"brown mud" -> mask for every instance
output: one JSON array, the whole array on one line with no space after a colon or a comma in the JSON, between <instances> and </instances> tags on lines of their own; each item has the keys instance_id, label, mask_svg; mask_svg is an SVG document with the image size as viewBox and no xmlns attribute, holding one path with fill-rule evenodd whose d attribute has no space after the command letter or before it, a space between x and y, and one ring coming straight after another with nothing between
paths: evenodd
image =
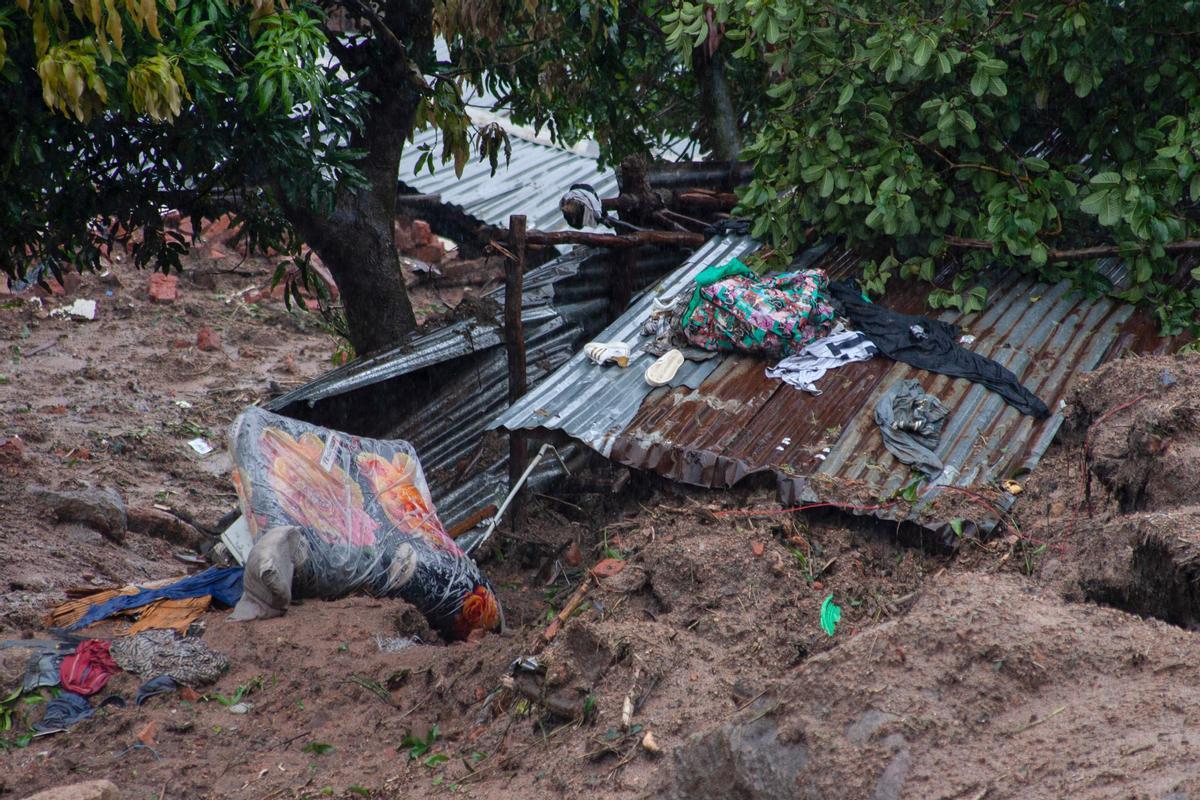
<instances>
[{"instance_id":1,"label":"brown mud","mask_svg":"<svg viewBox=\"0 0 1200 800\"><path fill-rule=\"evenodd\" d=\"M1196 396L1200 358L1129 359L1078 380L1061 440L1023 487L1007 529L989 542L966 541L954 552L903 545L886 528L833 514L782 514L771 492L691 492L637 477L617 500L532 500L527 525L503 539L484 565L505 606L508 632L471 643L441 643L403 602L365 597L294 605L283 618L238 624L218 609L200 618L204 642L230 659L230 671L198 698L166 694L134 707L137 677L118 673L102 691L131 700L71 729L18 746L15 738L43 704L22 704L18 730L0 734L0 797L21 798L39 789L97 778L110 778L126 798L651 798L1180 798L1200 796L1200 769L1194 757L1200 711L1197 574ZM0 312L6 362L0 369L0 638L41 635L43 614L71 588L164 578L190 571L180 545L129 531L121 544L81 524L57 524L30 498L29 487L117 489L130 507L168 506L211 528L234 504L223 430L243 406L300 383L326 369L335 344L308 315L288 313L279 302L226 302L247 280L222 273L206 287L183 279L175 305L153 305L144 296L144 274L129 270L115 288L88 276L74 294L100 300L95 323L40 316L27 302L10 300ZM580 585L588 587L582 604L531 663L539 636ZM820 604L831 595L843 613L833 637L820 627ZM211 326L223 343L215 352L194 346L200 326ZM186 443L204 436L216 451L200 459Z\"/></svg>"}]
</instances>

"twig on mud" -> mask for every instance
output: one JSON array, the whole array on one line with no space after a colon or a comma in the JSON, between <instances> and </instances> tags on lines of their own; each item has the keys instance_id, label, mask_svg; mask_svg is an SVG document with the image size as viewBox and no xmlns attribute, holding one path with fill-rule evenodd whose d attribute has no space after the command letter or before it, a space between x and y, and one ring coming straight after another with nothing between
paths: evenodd
<instances>
[{"instance_id":1,"label":"twig on mud","mask_svg":"<svg viewBox=\"0 0 1200 800\"><path fill-rule=\"evenodd\" d=\"M533 492L534 496L548 500L557 502L583 513L584 510L579 506L575 504L554 496L538 492Z\"/></svg>"},{"instance_id":2,"label":"twig on mud","mask_svg":"<svg viewBox=\"0 0 1200 800\"><path fill-rule=\"evenodd\" d=\"M311 734L311 730L307 730L282 742L271 749L273 750L285 748L293 742L307 735Z\"/></svg>"},{"instance_id":3,"label":"twig on mud","mask_svg":"<svg viewBox=\"0 0 1200 800\"><path fill-rule=\"evenodd\" d=\"M1087 502L1090 517L1090 474L1088 469L1091 459L1091 435L1098 425L1117 413L1132 406L1148 397L1150 393L1143 393L1126 402L1115 406L1102 413L1089 427L1085 435L1082 451L1082 484L1079 497L1076 506L1076 511L1081 510Z\"/></svg>"},{"instance_id":4,"label":"twig on mud","mask_svg":"<svg viewBox=\"0 0 1200 800\"><path fill-rule=\"evenodd\" d=\"M764 689L739 706L735 707L734 714L736 714L744 710L754 703L768 692L770 689Z\"/></svg>"},{"instance_id":5,"label":"twig on mud","mask_svg":"<svg viewBox=\"0 0 1200 800\"><path fill-rule=\"evenodd\" d=\"M382 702L394 708L396 707L392 701L390 695L384 687L376 682L371 681L358 675L352 675L348 678L339 682L338 685L352 684L360 687L366 690L375 696Z\"/></svg>"},{"instance_id":6,"label":"twig on mud","mask_svg":"<svg viewBox=\"0 0 1200 800\"><path fill-rule=\"evenodd\" d=\"M21 357L25 358L42 353L57 346L58 342L56 341L51 341L51 342L41 345L28 351L20 352Z\"/></svg>"},{"instance_id":7,"label":"twig on mud","mask_svg":"<svg viewBox=\"0 0 1200 800\"><path fill-rule=\"evenodd\" d=\"M505 757L495 754L492 758L497 759L495 763L477 769L457 782L461 785L476 779L502 763L516 757L522 756L538 745L543 744L563 730L575 727L575 722L563 725L549 732L515 753Z\"/></svg>"},{"instance_id":8,"label":"twig on mud","mask_svg":"<svg viewBox=\"0 0 1200 800\"><path fill-rule=\"evenodd\" d=\"M1045 722L1050 719L1058 715L1067 709L1067 706L1062 706L1052 711L1044 717L1031 722L1012 731L1007 735L1017 735Z\"/></svg>"}]
</instances>

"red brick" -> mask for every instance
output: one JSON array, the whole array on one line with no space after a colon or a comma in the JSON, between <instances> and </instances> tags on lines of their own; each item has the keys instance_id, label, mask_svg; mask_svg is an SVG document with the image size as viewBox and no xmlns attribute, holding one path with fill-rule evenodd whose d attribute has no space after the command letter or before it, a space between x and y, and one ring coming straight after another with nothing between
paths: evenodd
<instances>
[{"instance_id":1,"label":"red brick","mask_svg":"<svg viewBox=\"0 0 1200 800\"><path fill-rule=\"evenodd\" d=\"M178 276L155 272L150 275L148 290L151 302L172 303L178 298Z\"/></svg>"},{"instance_id":2,"label":"red brick","mask_svg":"<svg viewBox=\"0 0 1200 800\"><path fill-rule=\"evenodd\" d=\"M412 252L412 257L430 264L435 264L440 263L444 256L444 251L440 244L432 245L426 244L415 248Z\"/></svg>"},{"instance_id":3,"label":"red brick","mask_svg":"<svg viewBox=\"0 0 1200 800\"><path fill-rule=\"evenodd\" d=\"M596 564L592 569L592 573L599 578L608 578L614 576L623 570L625 566L625 562L619 559L607 558Z\"/></svg>"},{"instance_id":4,"label":"red brick","mask_svg":"<svg viewBox=\"0 0 1200 800\"><path fill-rule=\"evenodd\" d=\"M219 241L229 230L231 220L228 215L223 215L202 228L202 237L209 241Z\"/></svg>"},{"instance_id":5,"label":"red brick","mask_svg":"<svg viewBox=\"0 0 1200 800\"><path fill-rule=\"evenodd\" d=\"M219 335L210 326L204 326L199 331L197 337L197 347L202 351L214 351L221 349L221 343Z\"/></svg>"},{"instance_id":6,"label":"red brick","mask_svg":"<svg viewBox=\"0 0 1200 800\"><path fill-rule=\"evenodd\" d=\"M34 284L33 290L35 295L39 297L60 296L65 295L64 287L55 278L46 278L45 282L49 287L49 293L39 284Z\"/></svg>"},{"instance_id":7,"label":"red brick","mask_svg":"<svg viewBox=\"0 0 1200 800\"><path fill-rule=\"evenodd\" d=\"M78 272L73 271L64 271L63 278L63 285L67 294L73 294L78 291L82 284L82 278Z\"/></svg>"},{"instance_id":8,"label":"red brick","mask_svg":"<svg viewBox=\"0 0 1200 800\"><path fill-rule=\"evenodd\" d=\"M415 220L412 224L412 235L414 242L419 245L432 243L434 239L430 225L425 220Z\"/></svg>"},{"instance_id":9,"label":"red brick","mask_svg":"<svg viewBox=\"0 0 1200 800\"><path fill-rule=\"evenodd\" d=\"M415 244L411 229L408 225L399 220L394 223L394 244L397 250L403 253L412 249Z\"/></svg>"},{"instance_id":10,"label":"red brick","mask_svg":"<svg viewBox=\"0 0 1200 800\"><path fill-rule=\"evenodd\" d=\"M19 463L25 460L25 446L23 440L18 436L0 438L0 463Z\"/></svg>"}]
</instances>

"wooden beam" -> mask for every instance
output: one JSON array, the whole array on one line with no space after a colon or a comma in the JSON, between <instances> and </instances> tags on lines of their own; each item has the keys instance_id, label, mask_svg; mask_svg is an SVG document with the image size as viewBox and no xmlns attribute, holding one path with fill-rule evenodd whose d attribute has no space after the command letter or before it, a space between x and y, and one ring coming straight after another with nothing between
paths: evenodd
<instances>
[{"instance_id":1,"label":"wooden beam","mask_svg":"<svg viewBox=\"0 0 1200 800\"><path fill-rule=\"evenodd\" d=\"M527 239L527 218L523 215L511 215L508 239L508 248L513 257L506 260L505 305L504 313L505 333L508 367L508 399L511 406L527 392L527 376L526 353L522 319L523 285ZM516 486L525 467L527 456L527 443L523 433L513 430L509 435L509 487ZM514 529L523 522L523 506L519 495L513 498L513 509L510 516Z\"/></svg>"},{"instance_id":2,"label":"wooden beam","mask_svg":"<svg viewBox=\"0 0 1200 800\"><path fill-rule=\"evenodd\" d=\"M532 245L581 244L597 247L626 248L648 245L689 247L698 249L709 238L699 233L671 231L643 231L621 234L605 234L577 231L562 231L548 232L532 231L527 234L526 243Z\"/></svg>"},{"instance_id":3,"label":"wooden beam","mask_svg":"<svg viewBox=\"0 0 1200 800\"><path fill-rule=\"evenodd\" d=\"M1122 249L1116 245L1100 245L1089 247L1047 251L1047 262L1064 261L1077 261L1122 255ZM946 243L953 247L964 249L992 250L996 243L986 240L947 236ZM1166 252L1173 253L1200 250L1200 239L1190 239L1161 245Z\"/></svg>"}]
</instances>

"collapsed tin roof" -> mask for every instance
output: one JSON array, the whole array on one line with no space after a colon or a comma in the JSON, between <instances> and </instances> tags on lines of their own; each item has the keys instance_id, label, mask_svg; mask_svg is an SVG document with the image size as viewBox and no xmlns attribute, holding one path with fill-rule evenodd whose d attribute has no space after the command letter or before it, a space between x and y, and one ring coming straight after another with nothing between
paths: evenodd
<instances>
[{"instance_id":1,"label":"collapsed tin roof","mask_svg":"<svg viewBox=\"0 0 1200 800\"><path fill-rule=\"evenodd\" d=\"M388 351L339 367L266 404L266 409L357 435L408 440L418 449L441 520L451 526L507 493L507 447L487 447L485 427L507 406L507 371L500 312L505 301L502 287L485 296L480 313L404 343ZM526 274L523 295L523 314L530 385L535 385L565 363L608 319L610 261L608 253L578 248ZM634 287L643 289L679 264L678 251L647 252L636 266ZM534 486L557 475L557 463L548 460L534 476Z\"/></svg>"},{"instance_id":2,"label":"collapsed tin roof","mask_svg":"<svg viewBox=\"0 0 1200 800\"><path fill-rule=\"evenodd\" d=\"M943 532L950 516L937 506L956 490L972 491L1034 469L1062 423L1061 405L1073 375L1091 370L1117 351L1155 341L1150 321L1105 296L1089 298L1066 283L1041 284L1008 270L991 280L989 309L977 314L945 313L940 316L976 338L969 348L1006 365L1055 412L1044 422L1023 416L995 394L971 382L926 372L881 357L832 370L823 380L821 396L810 395L764 375L765 361L732 353L682 368L674 387L652 388L642 378L653 357L640 349L638 332L655 295L669 295L690 284L702 269L755 249L755 242L744 238L714 238L595 338L628 342L635 351L627 369L595 366L579 353L499 417L493 426L511 430L560 431L617 462L693 485L722 489L754 474L774 474L784 504L848 503L888 519L910 517ZM880 396L897 382L913 376L951 410L937 453L947 466L944 486L926 491L916 509L870 508L909 484L914 474L885 449L872 412ZM801 264L825 270L834 279L858 275L860 258L842 250L819 246L806 253ZM882 302L905 313L923 313L925 289L909 285L890 292ZM952 512L955 519L968 515L985 531L996 523L987 506ZM1098 267L1117 286L1127 277L1124 265L1112 258ZM1012 503L1012 495L997 493L994 505L1003 509ZM948 267L938 280L947 284L954 271Z\"/></svg>"},{"instance_id":3,"label":"collapsed tin roof","mask_svg":"<svg viewBox=\"0 0 1200 800\"><path fill-rule=\"evenodd\" d=\"M515 134L510 136L511 156L507 161L501 156L494 176L489 162L473 157L466 163L460 179L450 165L439 165L431 175L428 171L414 172L425 146L432 148L435 154L440 153L439 132L433 127L415 133L413 142L404 148L399 171L399 181L420 193L439 195L443 203L458 207L480 223L505 226L512 214L527 214L530 230L553 231L565 229L567 225L559 208L559 199L566 189L576 183L591 184L602 197L617 193L617 177L612 169L600 170L598 159L578 152L531 140Z\"/></svg>"}]
</instances>

